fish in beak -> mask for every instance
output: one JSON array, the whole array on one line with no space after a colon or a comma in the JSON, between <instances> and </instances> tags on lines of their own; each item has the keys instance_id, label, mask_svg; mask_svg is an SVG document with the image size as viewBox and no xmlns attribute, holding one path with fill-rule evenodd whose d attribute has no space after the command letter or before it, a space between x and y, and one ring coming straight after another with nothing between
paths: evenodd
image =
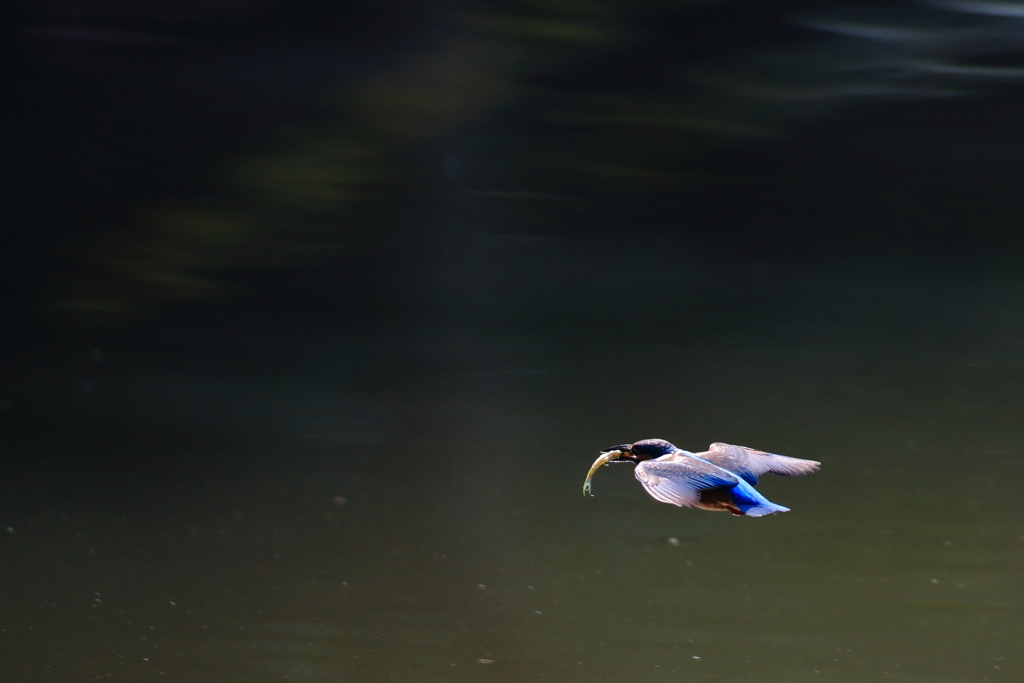
<instances>
[{"instance_id":1,"label":"fish in beak","mask_svg":"<svg viewBox=\"0 0 1024 683\"><path fill-rule=\"evenodd\" d=\"M593 475L598 468L610 462L617 461L629 461L629 457L624 457L629 451L629 445L622 445L601 453L600 457L594 462L587 475L583 488L584 495L593 495L591 491L591 480Z\"/></svg>"}]
</instances>

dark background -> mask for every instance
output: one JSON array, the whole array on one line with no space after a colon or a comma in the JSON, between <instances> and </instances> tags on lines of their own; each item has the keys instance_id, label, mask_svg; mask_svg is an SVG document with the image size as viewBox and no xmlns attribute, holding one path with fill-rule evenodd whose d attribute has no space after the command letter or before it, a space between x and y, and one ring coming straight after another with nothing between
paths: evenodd
<instances>
[{"instance_id":1,"label":"dark background","mask_svg":"<svg viewBox=\"0 0 1024 683\"><path fill-rule=\"evenodd\" d=\"M16 3L2 9L0 157L0 652L10 681L503 680L672 681L833 680L1013 680L1021 602L1021 391L1024 386L1024 203L1024 25L1011 4L686 1L386 2L111 0ZM594 500L578 496L585 470L602 447L656 436L693 450L724 440L824 462L815 477L761 482L766 495L794 511L758 521L654 504L622 467L597 472Z\"/></svg>"},{"instance_id":2,"label":"dark background","mask_svg":"<svg viewBox=\"0 0 1024 683\"><path fill-rule=\"evenodd\" d=\"M50 325L127 325L178 308L270 306L311 316L356 307L369 316L389 306L416 306L414 278L435 278L439 256L459 235L478 232L568 238L584 250L607 239L639 244L654 239L668 262L690 259L745 271L772 262L785 271L876 260L943 270L1014 268L1020 243L1020 76L928 73L920 64L1015 69L1021 60L1013 20L913 4L771 3L318 3L155 3L25 4L6 10L4 52L5 121L4 318L9 340ZM974 37L915 45L820 30L822 19L844 20ZM627 270L672 267L644 259Z\"/></svg>"}]
</instances>

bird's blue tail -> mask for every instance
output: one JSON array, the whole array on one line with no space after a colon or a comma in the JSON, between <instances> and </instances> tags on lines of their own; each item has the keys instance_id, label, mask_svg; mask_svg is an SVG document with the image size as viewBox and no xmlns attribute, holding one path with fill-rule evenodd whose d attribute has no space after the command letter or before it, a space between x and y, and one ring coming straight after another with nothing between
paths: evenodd
<instances>
[{"instance_id":1,"label":"bird's blue tail","mask_svg":"<svg viewBox=\"0 0 1024 683\"><path fill-rule=\"evenodd\" d=\"M771 502L750 485L741 479L737 485L732 489L733 500L737 507L747 516L758 517L779 512L786 512L790 509Z\"/></svg>"}]
</instances>

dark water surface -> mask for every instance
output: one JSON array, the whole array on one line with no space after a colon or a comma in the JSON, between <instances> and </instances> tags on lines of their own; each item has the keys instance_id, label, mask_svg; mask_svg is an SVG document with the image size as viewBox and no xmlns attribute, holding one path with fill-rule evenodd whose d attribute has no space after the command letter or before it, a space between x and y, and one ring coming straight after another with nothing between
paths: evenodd
<instances>
[{"instance_id":1,"label":"dark water surface","mask_svg":"<svg viewBox=\"0 0 1024 683\"><path fill-rule=\"evenodd\" d=\"M522 325L487 324L486 307L440 311L431 322L341 333L296 328L231 335L229 322L157 332L145 341L38 356L16 373L0 418L11 469L3 478L0 584L0 645L5 681L608 681L1020 681L1024 579L1024 459L1024 283L991 278L909 277L888 272L790 277L761 273L725 288L713 274L668 283L639 279L620 301L591 288L552 313L521 305ZM644 493L626 466L602 468L595 477L593 499L580 495L585 472L601 447L658 436L695 451L718 439L823 462L821 472L802 479L764 478L760 489L793 512L751 520L658 504ZM643 288L664 292L639 305Z\"/></svg>"},{"instance_id":2,"label":"dark water surface","mask_svg":"<svg viewBox=\"0 0 1024 683\"><path fill-rule=\"evenodd\" d=\"M0 683L508 682L611 683L964 683L1024 681L1024 204L1024 32L1019 1L860 2L841 0L418 2L41 0L0 9L0 77L9 101L0 118L0 482ZM673 507L652 501L624 464L600 469L586 498L582 480L601 448L655 436L695 452L717 440L823 462L813 477L762 479L761 491L793 511L757 520Z\"/></svg>"}]
</instances>

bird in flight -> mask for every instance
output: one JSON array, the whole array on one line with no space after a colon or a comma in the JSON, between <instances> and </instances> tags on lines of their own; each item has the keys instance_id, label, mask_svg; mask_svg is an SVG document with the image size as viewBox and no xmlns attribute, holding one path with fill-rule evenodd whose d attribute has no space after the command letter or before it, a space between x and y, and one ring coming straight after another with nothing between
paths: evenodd
<instances>
[{"instance_id":1,"label":"bird in flight","mask_svg":"<svg viewBox=\"0 0 1024 683\"><path fill-rule=\"evenodd\" d=\"M722 443L713 443L706 452L693 453L680 449L663 439L647 439L604 450L589 471L583 487L584 495L591 493L591 478L598 468L610 462L636 462L634 474L651 496L661 502L713 511L728 511L734 515L757 517L790 510L785 507L772 503L754 488L760 475L767 473L785 476L810 474L818 469L820 462L782 456L744 447Z\"/></svg>"}]
</instances>

